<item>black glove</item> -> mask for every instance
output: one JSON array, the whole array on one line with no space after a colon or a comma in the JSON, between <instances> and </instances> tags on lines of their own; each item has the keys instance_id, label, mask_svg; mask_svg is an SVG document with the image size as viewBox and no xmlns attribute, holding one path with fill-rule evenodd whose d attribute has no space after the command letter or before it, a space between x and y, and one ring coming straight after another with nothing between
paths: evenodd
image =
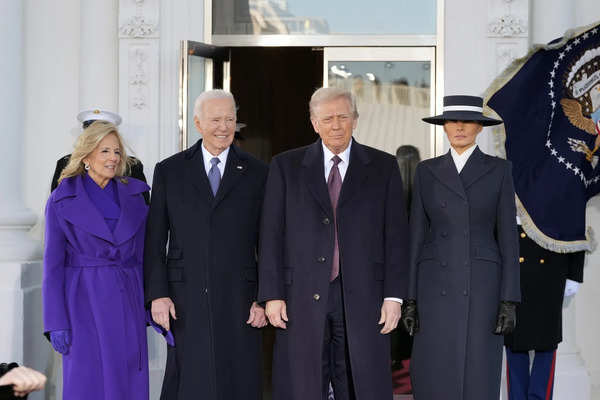
<instances>
[{"instance_id":1,"label":"black glove","mask_svg":"<svg viewBox=\"0 0 600 400\"><path fill-rule=\"evenodd\" d=\"M408 300L405 300L402 305L401 316L401 321L404 328L409 334L410 336L414 336L419 330L419 324L418 313L417 309L416 300L412 299Z\"/></svg>"},{"instance_id":2,"label":"black glove","mask_svg":"<svg viewBox=\"0 0 600 400\"><path fill-rule=\"evenodd\" d=\"M497 335L507 335L513 332L515 328L516 324L516 303L512 302L505 301L501 301L499 306L496 327L493 333Z\"/></svg>"}]
</instances>

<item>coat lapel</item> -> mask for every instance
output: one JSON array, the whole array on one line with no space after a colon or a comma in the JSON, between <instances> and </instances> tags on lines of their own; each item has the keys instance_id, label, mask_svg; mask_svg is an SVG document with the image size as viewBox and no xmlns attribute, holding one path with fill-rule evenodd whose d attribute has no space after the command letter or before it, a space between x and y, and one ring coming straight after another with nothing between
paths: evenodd
<instances>
[{"instance_id":1,"label":"coat lapel","mask_svg":"<svg viewBox=\"0 0 600 400\"><path fill-rule=\"evenodd\" d=\"M465 191L474 183L480 178L489 172L495 164L488 162L486 155L480 151L479 147L476 147L463 168L460 175L460 178L463 184Z\"/></svg>"},{"instance_id":2,"label":"coat lapel","mask_svg":"<svg viewBox=\"0 0 600 400\"><path fill-rule=\"evenodd\" d=\"M196 190L200 199L204 201L208 204L212 203L214 198L205 169L202 151L200 147L203 140L199 140L196 144L189 149L186 157L190 164L185 170L185 180L190 183Z\"/></svg>"},{"instance_id":3,"label":"coat lapel","mask_svg":"<svg viewBox=\"0 0 600 400\"><path fill-rule=\"evenodd\" d=\"M368 175L368 169L365 167L370 163L370 159L362 144L360 144L353 139L350 151L349 165L344 178L338 203L338 208L348 201L358 192L364 187L364 182Z\"/></svg>"},{"instance_id":4,"label":"coat lapel","mask_svg":"<svg viewBox=\"0 0 600 400\"><path fill-rule=\"evenodd\" d=\"M247 163L242 155L238 152L236 147L232 144L229 151L223 177L216 194L213 204L213 208L217 206L236 185L247 170Z\"/></svg>"},{"instance_id":5,"label":"coat lapel","mask_svg":"<svg viewBox=\"0 0 600 400\"><path fill-rule=\"evenodd\" d=\"M433 174L442 184L446 186L467 201L467 197L463 185L451 155L450 150L446 154L436 159L435 162L430 164L430 169Z\"/></svg>"},{"instance_id":6,"label":"coat lapel","mask_svg":"<svg viewBox=\"0 0 600 400\"><path fill-rule=\"evenodd\" d=\"M330 199L325 180L324 163L322 146L320 138L316 142L308 146L302 163L304 176L304 180L310 192L325 213L331 218L333 218L333 212Z\"/></svg>"},{"instance_id":7,"label":"coat lapel","mask_svg":"<svg viewBox=\"0 0 600 400\"><path fill-rule=\"evenodd\" d=\"M140 194L149 189L149 187L141 182L133 181L121 180L117 180L117 187L121 211L119 219L113 233L115 244L118 245L126 241L136 234L142 224L145 220L147 213L147 207L143 202Z\"/></svg>"},{"instance_id":8,"label":"coat lapel","mask_svg":"<svg viewBox=\"0 0 600 400\"><path fill-rule=\"evenodd\" d=\"M61 216L72 224L94 236L101 238L112 243L114 242L114 238L107 225L103 217L89 198L83 184L83 176L77 176L65 179L58 187L54 196L54 200L57 204L58 211Z\"/></svg>"}]
</instances>

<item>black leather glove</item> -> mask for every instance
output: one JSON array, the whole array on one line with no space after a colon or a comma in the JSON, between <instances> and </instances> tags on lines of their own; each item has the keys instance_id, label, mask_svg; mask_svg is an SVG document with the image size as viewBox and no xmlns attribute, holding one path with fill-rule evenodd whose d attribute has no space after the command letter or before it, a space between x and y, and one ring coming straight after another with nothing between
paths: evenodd
<instances>
[{"instance_id":1,"label":"black leather glove","mask_svg":"<svg viewBox=\"0 0 600 400\"><path fill-rule=\"evenodd\" d=\"M499 306L496 327L493 334L500 335L507 335L513 332L515 328L516 324L516 303L512 302L505 301L501 301Z\"/></svg>"},{"instance_id":2,"label":"black leather glove","mask_svg":"<svg viewBox=\"0 0 600 400\"><path fill-rule=\"evenodd\" d=\"M419 330L419 324L418 313L417 309L416 300L412 299L404 301L402 305L401 316L401 321L404 328L409 334L410 336L414 336Z\"/></svg>"}]
</instances>

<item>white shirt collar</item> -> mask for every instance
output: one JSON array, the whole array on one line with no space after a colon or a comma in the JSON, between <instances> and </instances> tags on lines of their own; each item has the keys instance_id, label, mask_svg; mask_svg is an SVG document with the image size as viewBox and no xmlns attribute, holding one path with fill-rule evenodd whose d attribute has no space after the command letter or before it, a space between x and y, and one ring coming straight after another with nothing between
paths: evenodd
<instances>
[{"instance_id":1,"label":"white shirt collar","mask_svg":"<svg viewBox=\"0 0 600 400\"><path fill-rule=\"evenodd\" d=\"M225 167L230 147L227 148L218 155L214 156L206 149L203 142L201 146L202 151L203 155L204 164L207 175L212 166L211 162L210 162L212 158L216 157L221 161L217 164L222 178L223 176Z\"/></svg>"},{"instance_id":2,"label":"white shirt collar","mask_svg":"<svg viewBox=\"0 0 600 400\"><path fill-rule=\"evenodd\" d=\"M343 151L337 155L340 157L341 161L338 165L338 167L343 182L350 161L350 152L353 140L352 137L347 148ZM333 163L332 158L336 155L326 147L322 141L321 141L324 157L324 164L325 178L327 182L327 180L332 167L333 167Z\"/></svg>"},{"instance_id":3,"label":"white shirt collar","mask_svg":"<svg viewBox=\"0 0 600 400\"><path fill-rule=\"evenodd\" d=\"M459 154L452 146L450 149L451 154L458 173L460 173L466 164L468 160L474 151L477 147L477 144L475 144L461 154Z\"/></svg>"}]
</instances>

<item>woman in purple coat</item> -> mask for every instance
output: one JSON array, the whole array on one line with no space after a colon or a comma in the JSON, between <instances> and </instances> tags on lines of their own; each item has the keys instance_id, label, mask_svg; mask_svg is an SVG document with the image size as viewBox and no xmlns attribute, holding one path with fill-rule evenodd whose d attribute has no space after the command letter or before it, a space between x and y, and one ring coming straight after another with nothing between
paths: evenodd
<instances>
[{"instance_id":1,"label":"woman in purple coat","mask_svg":"<svg viewBox=\"0 0 600 400\"><path fill-rule=\"evenodd\" d=\"M150 189L145 183L129 177L124 178L127 157L123 143L115 125L101 120L90 125L79 137L69 163L62 173L59 186L51 195L46 206L46 222L43 291L45 333L49 338L55 350L63 354L63 399L110 400L148 400L148 365L142 271L144 236L147 207L141 194Z\"/></svg>"}]
</instances>

